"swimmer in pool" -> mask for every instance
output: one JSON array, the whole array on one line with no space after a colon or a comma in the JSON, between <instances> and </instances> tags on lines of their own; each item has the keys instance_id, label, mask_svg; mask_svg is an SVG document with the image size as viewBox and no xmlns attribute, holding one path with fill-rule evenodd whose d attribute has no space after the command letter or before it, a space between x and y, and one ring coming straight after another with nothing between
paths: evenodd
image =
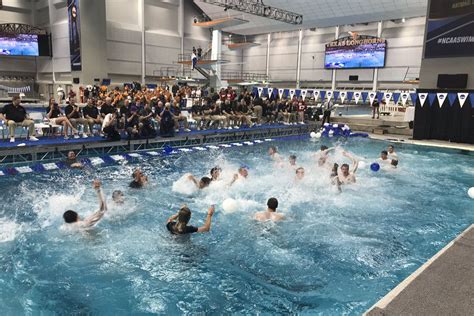
<instances>
[{"instance_id":1,"label":"swimmer in pool","mask_svg":"<svg viewBox=\"0 0 474 316\"><path fill-rule=\"evenodd\" d=\"M198 181L193 175L189 175L188 178L190 180L195 184L198 189L203 189L207 187L208 187L212 180L208 177L203 177Z\"/></svg>"},{"instance_id":2,"label":"swimmer in pool","mask_svg":"<svg viewBox=\"0 0 474 316\"><path fill-rule=\"evenodd\" d=\"M65 163L71 168L75 168L79 169L84 167L82 163L78 161L77 162L77 157L74 151L69 151Z\"/></svg>"},{"instance_id":3,"label":"swimmer in pool","mask_svg":"<svg viewBox=\"0 0 474 316\"><path fill-rule=\"evenodd\" d=\"M268 150L268 153L272 160L279 163L282 162L282 158L281 158L280 154L279 154L276 146L270 146Z\"/></svg>"},{"instance_id":4,"label":"swimmer in pool","mask_svg":"<svg viewBox=\"0 0 474 316\"><path fill-rule=\"evenodd\" d=\"M222 169L218 166L214 166L210 171L211 179L211 181L216 181L220 180L220 177Z\"/></svg>"},{"instance_id":5,"label":"swimmer in pool","mask_svg":"<svg viewBox=\"0 0 474 316\"><path fill-rule=\"evenodd\" d=\"M247 179L248 177L248 167L244 166L242 166L238 169L238 173L234 174L231 183L228 185L230 186L234 184L237 180L242 179Z\"/></svg>"},{"instance_id":6,"label":"swimmer in pool","mask_svg":"<svg viewBox=\"0 0 474 316\"><path fill-rule=\"evenodd\" d=\"M304 178L305 172L304 168L302 167L298 167L296 170L296 175L295 180L302 180Z\"/></svg>"},{"instance_id":7,"label":"swimmer in pool","mask_svg":"<svg viewBox=\"0 0 474 316\"><path fill-rule=\"evenodd\" d=\"M315 158L317 159L318 166L320 167L324 167L330 169L332 169L333 165L328 161L329 156L329 152L334 151L335 149L335 147L328 148L327 146L323 145L320 147L320 151L315 154Z\"/></svg>"},{"instance_id":8,"label":"swimmer in pool","mask_svg":"<svg viewBox=\"0 0 474 316\"><path fill-rule=\"evenodd\" d=\"M390 145L387 147L388 159L395 160L399 161L398 160L398 156L394 149L394 146L392 145Z\"/></svg>"},{"instance_id":9,"label":"swimmer in pool","mask_svg":"<svg viewBox=\"0 0 474 316\"><path fill-rule=\"evenodd\" d=\"M348 164L342 164L340 168L341 169L337 171L337 179L341 185L344 184L356 183L355 171L356 173L358 166L358 161L354 158L348 153L343 151L343 155L348 158L352 160L352 170L350 169Z\"/></svg>"},{"instance_id":10,"label":"swimmer in pool","mask_svg":"<svg viewBox=\"0 0 474 316\"><path fill-rule=\"evenodd\" d=\"M272 198L268 199L267 204L267 209L266 211L258 212L255 214L255 219L262 222L270 220L271 221L279 221L284 219L285 217L282 213L277 213L278 201L277 199L272 197Z\"/></svg>"},{"instance_id":11,"label":"swimmer in pool","mask_svg":"<svg viewBox=\"0 0 474 316\"><path fill-rule=\"evenodd\" d=\"M289 163L291 167L296 167L296 163L297 157L296 155L290 155L289 158Z\"/></svg>"},{"instance_id":12,"label":"swimmer in pool","mask_svg":"<svg viewBox=\"0 0 474 316\"><path fill-rule=\"evenodd\" d=\"M124 196L123 192L119 190L115 190L112 195L112 199L115 204L124 204Z\"/></svg>"},{"instance_id":13,"label":"swimmer in pool","mask_svg":"<svg viewBox=\"0 0 474 316\"><path fill-rule=\"evenodd\" d=\"M332 168L330 176L331 182L334 186L335 184L339 192L341 192L341 184L338 177L338 171L339 165L336 163L334 163L333 168Z\"/></svg>"},{"instance_id":14,"label":"swimmer in pool","mask_svg":"<svg viewBox=\"0 0 474 316\"><path fill-rule=\"evenodd\" d=\"M67 210L63 215L66 224L74 225L76 227L84 229L89 229L96 225L102 218L107 210L107 206L101 187L101 182L98 180L94 180L93 186L96 191L98 195L99 201L99 210L82 220L80 218L76 211L71 210Z\"/></svg>"},{"instance_id":15,"label":"swimmer in pool","mask_svg":"<svg viewBox=\"0 0 474 316\"><path fill-rule=\"evenodd\" d=\"M141 188L148 183L148 177L143 174L140 168L138 168L134 170L132 174L133 181L129 183L130 188L137 188L135 189Z\"/></svg>"},{"instance_id":16,"label":"swimmer in pool","mask_svg":"<svg viewBox=\"0 0 474 316\"><path fill-rule=\"evenodd\" d=\"M166 226L169 232L176 235L182 235L199 232L198 233L210 232L212 217L215 211L215 207L213 204L208 210L206 221L204 225L200 227L190 226L187 225L191 217L191 210L186 206L181 207L177 214L171 216L168 220Z\"/></svg>"}]
</instances>

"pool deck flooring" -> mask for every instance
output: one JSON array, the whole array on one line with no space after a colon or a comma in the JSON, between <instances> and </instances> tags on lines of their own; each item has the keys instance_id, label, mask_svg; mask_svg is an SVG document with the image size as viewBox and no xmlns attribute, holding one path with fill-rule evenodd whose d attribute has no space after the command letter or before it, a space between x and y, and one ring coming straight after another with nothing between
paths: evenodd
<instances>
[{"instance_id":1,"label":"pool deck flooring","mask_svg":"<svg viewBox=\"0 0 474 316\"><path fill-rule=\"evenodd\" d=\"M435 140L414 140L408 136L389 134L385 134L381 135L377 134L369 133L369 137L373 139L384 140L393 142L397 142L430 147L445 148L463 150L474 152L474 145L465 143L456 143L447 141Z\"/></svg>"},{"instance_id":2,"label":"pool deck flooring","mask_svg":"<svg viewBox=\"0 0 474 316\"><path fill-rule=\"evenodd\" d=\"M363 315L371 316L404 315L474 315L474 223L436 254L422 266L391 291Z\"/></svg>"}]
</instances>

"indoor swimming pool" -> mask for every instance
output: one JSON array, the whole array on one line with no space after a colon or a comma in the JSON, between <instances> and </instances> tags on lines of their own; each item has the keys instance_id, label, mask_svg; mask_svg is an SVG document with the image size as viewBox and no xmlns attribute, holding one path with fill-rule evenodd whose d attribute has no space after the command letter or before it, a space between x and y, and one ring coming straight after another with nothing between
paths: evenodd
<instances>
[{"instance_id":1,"label":"indoor swimming pool","mask_svg":"<svg viewBox=\"0 0 474 316\"><path fill-rule=\"evenodd\" d=\"M3 315L51 313L64 314L289 314L357 315L364 312L474 221L474 206L466 191L474 185L474 157L472 153L434 149L404 144L394 144L400 160L398 169L374 172L368 167L390 143L363 138L275 141L274 142L152 158L100 167L9 176L0 179L0 304ZM358 183L342 187L341 194L330 184L329 171L318 167L314 155L322 144L338 147L331 159L340 163L349 161L342 154L343 150L351 152L365 163L356 173ZM87 232L72 232L61 229L63 211L74 208L82 217L98 209L97 198L91 184L94 178L102 179L109 209L105 217L94 230ZM166 220L186 203L193 212L190 225L202 225L210 204L216 205L211 232L184 237L171 235L165 228ZM189 172L200 178L216 165L223 167L222 180L199 192L182 176ZM264 210L268 197L278 197L280 210L287 218L279 223L257 222L253 219L254 212ZM305 178L296 181L294 169L274 164L267 152L269 145L276 145L286 162L289 155L297 155L297 165L305 168ZM149 186L139 190L128 188L132 171L139 166L149 178ZM228 185L238 167L244 165L249 167L249 178ZM125 193L125 206L115 205L111 199L112 192L119 189ZM239 207L224 210L221 204L231 197Z\"/></svg>"}]
</instances>

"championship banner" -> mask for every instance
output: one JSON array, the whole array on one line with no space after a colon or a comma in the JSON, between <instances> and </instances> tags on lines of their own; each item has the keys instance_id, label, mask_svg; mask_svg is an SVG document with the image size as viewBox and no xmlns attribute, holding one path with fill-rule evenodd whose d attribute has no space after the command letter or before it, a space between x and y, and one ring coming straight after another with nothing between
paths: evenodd
<instances>
[{"instance_id":1,"label":"championship banner","mask_svg":"<svg viewBox=\"0 0 474 316\"><path fill-rule=\"evenodd\" d=\"M442 107L444 102L445 102L447 95L447 93L437 93L437 97L439 106Z\"/></svg>"},{"instance_id":2,"label":"championship banner","mask_svg":"<svg viewBox=\"0 0 474 316\"><path fill-rule=\"evenodd\" d=\"M400 97L400 93L394 92L393 95L393 101L395 105L398 104L399 99Z\"/></svg>"},{"instance_id":3,"label":"championship banner","mask_svg":"<svg viewBox=\"0 0 474 316\"><path fill-rule=\"evenodd\" d=\"M474 108L474 93L471 93L470 96L471 107Z\"/></svg>"},{"instance_id":4,"label":"championship banner","mask_svg":"<svg viewBox=\"0 0 474 316\"><path fill-rule=\"evenodd\" d=\"M457 95L456 93L448 93L448 97L449 105L452 106L453 106L455 101L456 101Z\"/></svg>"},{"instance_id":5,"label":"championship banner","mask_svg":"<svg viewBox=\"0 0 474 316\"><path fill-rule=\"evenodd\" d=\"M468 95L468 93L458 93L458 98L460 105L461 109L462 108L467 99Z\"/></svg>"},{"instance_id":6,"label":"championship banner","mask_svg":"<svg viewBox=\"0 0 474 316\"><path fill-rule=\"evenodd\" d=\"M359 101L360 100L361 94L360 92L354 92L354 96L355 102L357 105Z\"/></svg>"},{"instance_id":7,"label":"championship banner","mask_svg":"<svg viewBox=\"0 0 474 316\"><path fill-rule=\"evenodd\" d=\"M336 102L339 97L340 93L339 91L334 91L333 93L334 101Z\"/></svg>"},{"instance_id":8,"label":"championship banner","mask_svg":"<svg viewBox=\"0 0 474 316\"><path fill-rule=\"evenodd\" d=\"M305 99L307 94L307 90L306 89L302 89L304 90L301 90L301 94L303 102Z\"/></svg>"},{"instance_id":9,"label":"championship banner","mask_svg":"<svg viewBox=\"0 0 474 316\"><path fill-rule=\"evenodd\" d=\"M347 99L349 103L352 99L354 94L354 92L350 91L349 91L347 93Z\"/></svg>"},{"instance_id":10,"label":"championship banner","mask_svg":"<svg viewBox=\"0 0 474 316\"><path fill-rule=\"evenodd\" d=\"M403 106L405 106L408 99L410 95L408 94L410 93L402 93L401 96L401 101Z\"/></svg>"},{"instance_id":11,"label":"championship banner","mask_svg":"<svg viewBox=\"0 0 474 316\"><path fill-rule=\"evenodd\" d=\"M428 95L428 99L429 105L430 107L434 104L433 103L437 96L436 93L429 93Z\"/></svg>"},{"instance_id":12,"label":"championship banner","mask_svg":"<svg viewBox=\"0 0 474 316\"><path fill-rule=\"evenodd\" d=\"M291 89L289 90L290 100L292 100L294 95L295 95L295 90L293 89Z\"/></svg>"},{"instance_id":13,"label":"championship banner","mask_svg":"<svg viewBox=\"0 0 474 316\"><path fill-rule=\"evenodd\" d=\"M372 91L373 92L369 92L369 97L370 105L372 105L374 101L376 96L376 92Z\"/></svg>"},{"instance_id":14,"label":"championship banner","mask_svg":"<svg viewBox=\"0 0 474 316\"><path fill-rule=\"evenodd\" d=\"M422 108L427 98L428 94L429 93L418 93L418 96L420 103L421 106Z\"/></svg>"},{"instance_id":15,"label":"championship banner","mask_svg":"<svg viewBox=\"0 0 474 316\"><path fill-rule=\"evenodd\" d=\"M386 104L388 104L390 102L392 95L392 93L390 92L386 92L384 97L385 99Z\"/></svg>"},{"instance_id":16,"label":"championship banner","mask_svg":"<svg viewBox=\"0 0 474 316\"><path fill-rule=\"evenodd\" d=\"M321 101L324 102L326 94L326 91L325 90L321 90L319 94L321 98Z\"/></svg>"},{"instance_id":17,"label":"championship banner","mask_svg":"<svg viewBox=\"0 0 474 316\"><path fill-rule=\"evenodd\" d=\"M458 56L474 56L474 28L473 24L474 18L474 1L466 0L430 0L427 25L427 30L425 46L425 58L455 57Z\"/></svg>"},{"instance_id":18,"label":"championship banner","mask_svg":"<svg viewBox=\"0 0 474 316\"><path fill-rule=\"evenodd\" d=\"M80 41L81 43L80 32L80 23L79 4L79 0L67 0L68 20L69 29L70 53L71 71L82 71L81 54L81 48Z\"/></svg>"},{"instance_id":19,"label":"championship banner","mask_svg":"<svg viewBox=\"0 0 474 316\"><path fill-rule=\"evenodd\" d=\"M417 93L410 93L410 95L412 102L413 105L416 105L417 97Z\"/></svg>"},{"instance_id":20,"label":"championship banner","mask_svg":"<svg viewBox=\"0 0 474 316\"><path fill-rule=\"evenodd\" d=\"M280 89L282 88L278 89L279 100L280 99L282 99L283 95L284 89Z\"/></svg>"},{"instance_id":21,"label":"championship banner","mask_svg":"<svg viewBox=\"0 0 474 316\"><path fill-rule=\"evenodd\" d=\"M332 90L328 90L327 92L326 90L326 95L328 100L332 100L331 99L333 95L333 91Z\"/></svg>"},{"instance_id":22,"label":"championship banner","mask_svg":"<svg viewBox=\"0 0 474 316\"><path fill-rule=\"evenodd\" d=\"M301 94L301 90L300 89L296 89L295 92L296 97L299 98Z\"/></svg>"},{"instance_id":23,"label":"championship banner","mask_svg":"<svg viewBox=\"0 0 474 316\"><path fill-rule=\"evenodd\" d=\"M362 99L364 104L366 101L369 93L364 91L364 92L361 93Z\"/></svg>"},{"instance_id":24,"label":"championship banner","mask_svg":"<svg viewBox=\"0 0 474 316\"><path fill-rule=\"evenodd\" d=\"M340 95L341 103L344 103L344 101L346 97L347 92L345 91L341 91L339 97Z\"/></svg>"},{"instance_id":25,"label":"championship banner","mask_svg":"<svg viewBox=\"0 0 474 316\"><path fill-rule=\"evenodd\" d=\"M314 90L313 93L313 94L315 101L316 102L318 98L320 93L319 92L318 90Z\"/></svg>"},{"instance_id":26,"label":"championship banner","mask_svg":"<svg viewBox=\"0 0 474 316\"><path fill-rule=\"evenodd\" d=\"M263 91L263 87L259 87L257 88L258 90L258 96L261 97Z\"/></svg>"}]
</instances>

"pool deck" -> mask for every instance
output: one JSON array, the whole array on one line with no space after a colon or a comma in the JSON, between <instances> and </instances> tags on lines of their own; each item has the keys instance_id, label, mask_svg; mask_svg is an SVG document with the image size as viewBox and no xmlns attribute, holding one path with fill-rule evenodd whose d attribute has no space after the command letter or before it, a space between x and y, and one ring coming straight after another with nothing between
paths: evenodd
<instances>
[{"instance_id":1,"label":"pool deck","mask_svg":"<svg viewBox=\"0 0 474 316\"><path fill-rule=\"evenodd\" d=\"M474 145L470 144L462 143L456 143L447 141L435 140L413 140L411 137L407 136L391 134L378 135L378 134L369 133L369 138L375 139L393 142L403 143L424 146L440 148L444 148L462 150L467 151L474 152Z\"/></svg>"},{"instance_id":2,"label":"pool deck","mask_svg":"<svg viewBox=\"0 0 474 316\"><path fill-rule=\"evenodd\" d=\"M474 223L447 245L412 274L391 291L364 314L368 316L405 315L474 315Z\"/></svg>"}]
</instances>

